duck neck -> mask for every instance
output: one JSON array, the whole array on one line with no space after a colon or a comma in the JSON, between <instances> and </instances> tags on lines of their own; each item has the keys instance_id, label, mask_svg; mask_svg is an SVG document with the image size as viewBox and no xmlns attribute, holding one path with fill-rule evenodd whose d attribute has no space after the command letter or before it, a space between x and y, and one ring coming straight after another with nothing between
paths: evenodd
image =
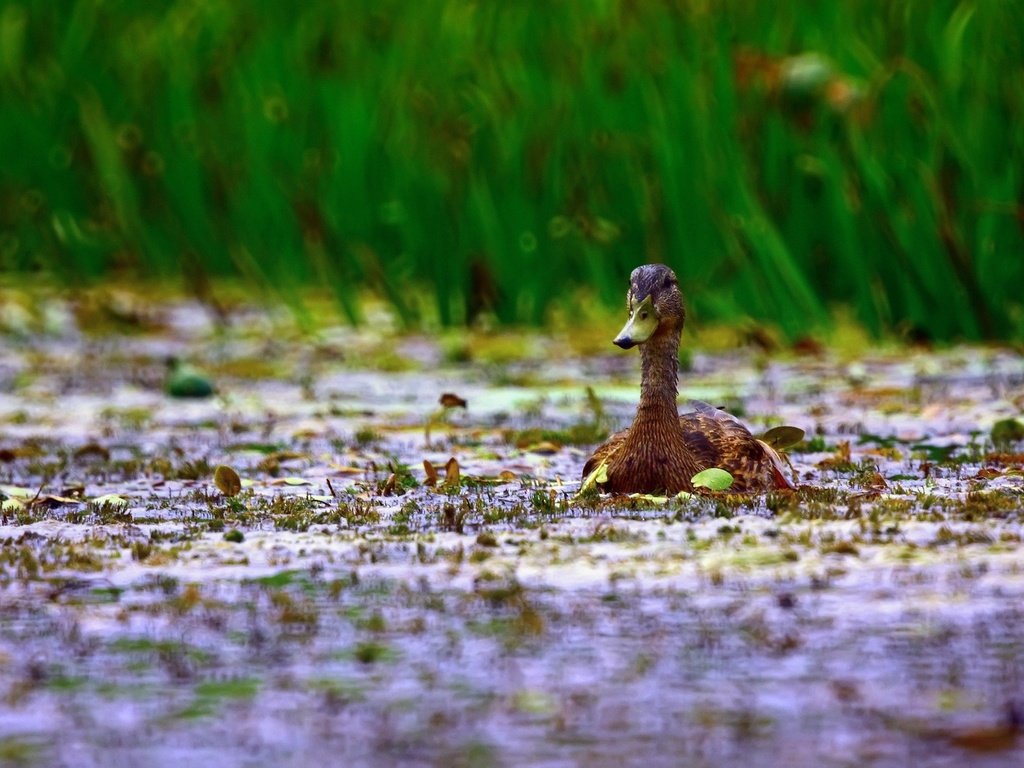
<instances>
[{"instance_id":1,"label":"duck neck","mask_svg":"<svg viewBox=\"0 0 1024 768\"><path fill-rule=\"evenodd\" d=\"M641 347L642 374L641 396L636 419L637 423L653 422L661 424L678 424L678 413L676 401L678 388L678 353L680 337L680 330L673 329L657 334Z\"/></svg>"}]
</instances>

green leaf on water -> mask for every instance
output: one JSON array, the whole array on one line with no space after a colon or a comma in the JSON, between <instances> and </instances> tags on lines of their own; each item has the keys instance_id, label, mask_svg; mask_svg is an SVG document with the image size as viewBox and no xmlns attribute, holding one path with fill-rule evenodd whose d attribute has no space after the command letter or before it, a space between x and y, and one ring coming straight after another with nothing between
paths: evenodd
<instances>
[{"instance_id":1,"label":"green leaf on water","mask_svg":"<svg viewBox=\"0 0 1024 768\"><path fill-rule=\"evenodd\" d=\"M290 477L277 478L269 482L272 485L278 485L299 486L312 485L312 481L298 476L288 476Z\"/></svg>"},{"instance_id":2,"label":"green leaf on water","mask_svg":"<svg viewBox=\"0 0 1024 768\"><path fill-rule=\"evenodd\" d=\"M214 394L215 390L213 385L209 378L196 368L175 358L168 361L169 371L165 386L166 393L172 397L179 398L205 398Z\"/></svg>"},{"instance_id":3,"label":"green leaf on water","mask_svg":"<svg viewBox=\"0 0 1024 768\"><path fill-rule=\"evenodd\" d=\"M36 496L36 490L12 485L0 485L0 494L10 498L21 498L30 499Z\"/></svg>"},{"instance_id":4,"label":"green leaf on water","mask_svg":"<svg viewBox=\"0 0 1024 768\"><path fill-rule=\"evenodd\" d=\"M129 501L123 497L117 494L105 494L91 500L92 504L99 508L103 508L128 507Z\"/></svg>"},{"instance_id":5,"label":"green leaf on water","mask_svg":"<svg viewBox=\"0 0 1024 768\"><path fill-rule=\"evenodd\" d=\"M696 488L706 488L713 491L722 491L727 489L733 484L733 477L728 471L718 468L713 467L704 470L698 473L691 478L692 485Z\"/></svg>"},{"instance_id":6,"label":"green leaf on water","mask_svg":"<svg viewBox=\"0 0 1024 768\"><path fill-rule=\"evenodd\" d=\"M602 461L585 479L575 497L578 498L592 487L599 484L603 484L608 482L607 470L608 466L607 461Z\"/></svg>"},{"instance_id":7,"label":"green leaf on water","mask_svg":"<svg viewBox=\"0 0 1024 768\"><path fill-rule=\"evenodd\" d=\"M234 528L224 533L223 540L233 543L240 543L244 541L244 534L237 529Z\"/></svg>"},{"instance_id":8,"label":"green leaf on water","mask_svg":"<svg viewBox=\"0 0 1024 768\"><path fill-rule=\"evenodd\" d=\"M991 431L991 439L994 445L998 447L1005 447L1013 443L1024 440L1024 425L1018 420L1014 418L1008 418L997 421L993 425Z\"/></svg>"},{"instance_id":9,"label":"green leaf on water","mask_svg":"<svg viewBox=\"0 0 1024 768\"><path fill-rule=\"evenodd\" d=\"M632 494L628 494L628 498L645 501L654 504L661 505L667 503L669 497L662 495L656 495L648 494L634 493Z\"/></svg>"},{"instance_id":10,"label":"green leaf on water","mask_svg":"<svg viewBox=\"0 0 1024 768\"><path fill-rule=\"evenodd\" d=\"M24 511L26 508L25 504L17 499L12 497L0 502L0 510L5 514L17 514Z\"/></svg>"}]
</instances>

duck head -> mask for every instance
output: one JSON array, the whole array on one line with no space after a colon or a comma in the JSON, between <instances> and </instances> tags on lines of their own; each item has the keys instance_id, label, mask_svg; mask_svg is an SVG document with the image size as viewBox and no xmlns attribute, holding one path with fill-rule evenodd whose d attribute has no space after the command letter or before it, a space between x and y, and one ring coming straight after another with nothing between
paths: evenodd
<instances>
[{"instance_id":1,"label":"duck head","mask_svg":"<svg viewBox=\"0 0 1024 768\"><path fill-rule=\"evenodd\" d=\"M631 274L630 287L627 293L627 308L629 315L628 321L612 342L625 350L644 343L659 333L681 331L685 320L685 311L676 276L672 270L663 264L649 264L636 268Z\"/></svg>"}]
</instances>

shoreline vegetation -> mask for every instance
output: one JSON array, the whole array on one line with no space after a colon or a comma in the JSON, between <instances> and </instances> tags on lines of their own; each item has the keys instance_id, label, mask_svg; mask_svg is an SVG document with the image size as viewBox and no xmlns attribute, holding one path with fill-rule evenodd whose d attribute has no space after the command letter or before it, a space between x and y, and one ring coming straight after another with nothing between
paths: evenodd
<instances>
[{"instance_id":1,"label":"shoreline vegetation","mask_svg":"<svg viewBox=\"0 0 1024 768\"><path fill-rule=\"evenodd\" d=\"M636 264L662 260L677 269L695 316L708 323L754 322L793 338L831 325L838 306L873 336L894 333L913 340L1019 339L1024 333L1024 308L1014 286L1024 282L1022 207L1024 156L1020 4L951 2L794 4L607 2L586 5L359 2L253 8L240 0L113 5L77 0L69 4L0 4L0 142L9 149L0 174L0 271L28 281L44 271L73 286L118 277L181 281L202 298L220 278L238 278L299 308L309 287L329 288L348 320L363 321L358 296L367 289L387 299L404 326L469 324L486 315L503 324L543 324L582 288L608 307L620 307L622 280Z\"/></svg>"}]
</instances>

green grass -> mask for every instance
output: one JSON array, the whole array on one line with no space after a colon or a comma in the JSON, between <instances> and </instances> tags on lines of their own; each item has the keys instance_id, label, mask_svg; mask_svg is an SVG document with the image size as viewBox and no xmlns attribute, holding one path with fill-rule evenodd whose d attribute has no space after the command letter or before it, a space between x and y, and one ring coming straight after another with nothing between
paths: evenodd
<instances>
[{"instance_id":1,"label":"green grass","mask_svg":"<svg viewBox=\"0 0 1024 768\"><path fill-rule=\"evenodd\" d=\"M770 3L626 0L585 3L359 0L254 6L243 0L0 2L0 244L0 270L28 274L44 269L73 284L118 274L177 280L203 296L212 277L232 274L297 306L309 286L329 286L350 319L358 320L362 291L386 296L405 322L463 323L486 311L504 322L542 322L552 308L567 310L594 297L619 305L629 270L643 261L666 261L681 273L693 313L705 321L755 319L794 335L823 326L841 304L874 333L893 330L937 338L1024 337L1024 226L1024 42L1024 4L935 0Z\"/></svg>"}]
</instances>

